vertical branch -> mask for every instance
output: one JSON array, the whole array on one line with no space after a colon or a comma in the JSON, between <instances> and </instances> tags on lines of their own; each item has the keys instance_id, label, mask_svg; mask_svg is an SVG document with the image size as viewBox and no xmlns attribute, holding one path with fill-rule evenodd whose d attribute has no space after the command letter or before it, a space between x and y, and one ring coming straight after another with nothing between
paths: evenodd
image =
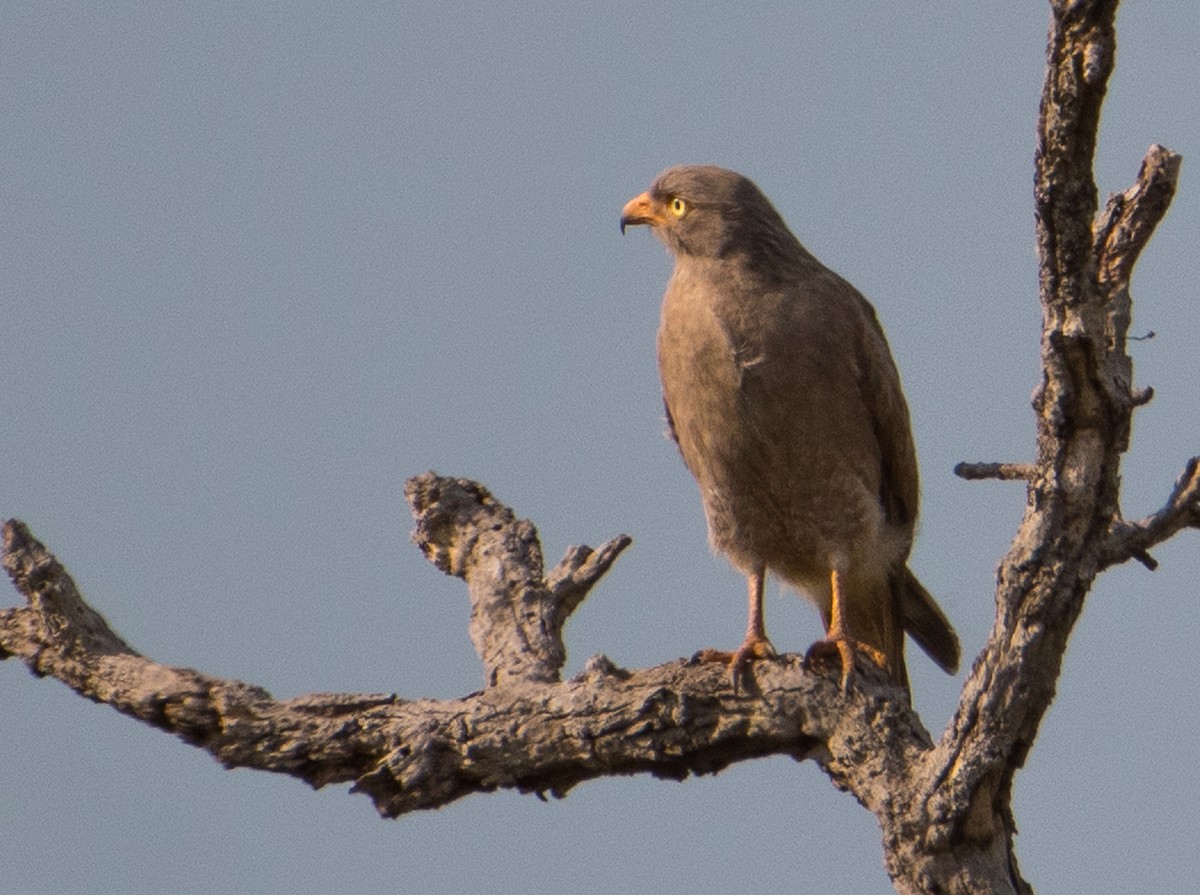
<instances>
[{"instance_id":1,"label":"vertical branch","mask_svg":"<svg viewBox=\"0 0 1200 895\"><path fill-rule=\"evenodd\" d=\"M1038 116L1034 188L1040 297L1043 314L1041 349L1042 378L1032 402L1037 415L1036 462L1020 476L1028 479L1026 510L1018 532L998 572L995 622L988 642L966 682L958 708L930 764L930 797L924 808L926 819L954 818L956 837L968 832L982 844L1005 842L1013 891L1029 891L1017 868L1010 801L1013 776L1022 765L1053 697L1067 642L1103 558L1119 510L1120 458L1128 443L1133 408L1147 398L1133 391L1131 362L1124 350L1129 319L1127 283L1132 261L1165 211L1171 193L1162 187L1126 193L1127 202L1140 206L1136 215L1121 204L1095 222L1098 200L1093 168L1100 113L1116 54L1115 17L1117 0L1051 0L1046 73ZM1115 244L1121 244L1122 264L1109 260ZM1138 221L1122 227L1117 220Z\"/></svg>"},{"instance_id":2,"label":"vertical branch","mask_svg":"<svg viewBox=\"0 0 1200 895\"><path fill-rule=\"evenodd\" d=\"M1052 21L1048 37L1046 74L1039 108L1035 157L1035 211L1041 300L1044 312L1081 302L1090 290L1091 222L1097 207L1097 191L1092 172L1100 111L1115 58L1116 45L1114 20L1118 0L1052 0Z\"/></svg>"},{"instance_id":3,"label":"vertical branch","mask_svg":"<svg viewBox=\"0 0 1200 895\"><path fill-rule=\"evenodd\" d=\"M1037 415L1036 463L1018 470L1028 480L1026 509L1020 528L998 572L995 622L988 642L966 681L958 708L930 763L930 797L921 810L932 825L951 817L948 839L966 836L985 848L1004 842L1013 891L1030 891L1017 869L1010 802L1012 784L1053 698L1067 642L1096 574L1110 562L1131 557L1148 561L1143 544L1192 520L1192 504L1183 497L1163 515L1136 525L1119 525L1120 458L1128 445L1133 409L1148 400L1148 393L1135 391L1125 338L1130 318L1129 278L1135 260L1169 205L1178 171L1178 156L1152 146L1134 187L1112 200L1099 219L1093 165L1101 106L1114 65L1116 0L1052 0L1046 71L1038 119L1034 190L1043 329L1041 344L1042 379L1032 402ZM962 471L995 475L1002 470L974 463Z\"/></svg>"}]
</instances>

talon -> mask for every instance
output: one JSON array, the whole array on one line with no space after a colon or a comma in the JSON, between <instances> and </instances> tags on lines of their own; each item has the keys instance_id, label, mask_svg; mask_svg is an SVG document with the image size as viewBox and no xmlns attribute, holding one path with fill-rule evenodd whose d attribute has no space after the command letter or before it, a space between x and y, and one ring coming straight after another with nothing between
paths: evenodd
<instances>
[{"instance_id":1,"label":"talon","mask_svg":"<svg viewBox=\"0 0 1200 895\"><path fill-rule=\"evenodd\" d=\"M746 667L755 660L779 658L766 635L762 609L765 572L765 567L760 566L747 576L749 613L746 634L742 644L732 653L709 649L701 650L693 656L692 662L720 662L727 663L730 681L735 693L739 690Z\"/></svg>"},{"instance_id":2,"label":"talon","mask_svg":"<svg viewBox=\"0 0 1200 895\"><path fill-rule=\"evenodd\" d=\"M813 643L805 655L805 667L811 669L836 666L841 672L841 686L843 693L848 693L855 676L855 654L860 653L882 669L887 670L888 666L886 656L874 646L860 641L854 641L841 637L830 637Z\"/></svg>"},{"instance_id":3,"label":"talon","mask_svg":"<svg viewBox=\"0 0 1200 895\"><path fill-rule=\"evenodd\" d=\"M729 661L729 672L732 686L735 692L739 690L746 669L753 661L777 658L777 654L772 645L765 637L748 637L743 643L732 655Z\"/></svg>"},{"instance_id":4,"label":"talon","mask_svg":"<svg viewBox=\"0 0 1200 895\"><path fill-rule=\"evenodd\" d=\"M814 642L805 654L804 665L807 670L821 671L836 667L841 673L841 687L844 694L849 691L854 675L853 651L848 649L848 656L842 650L850 645L844 640L825 639Z\"/></svg>"},{"instance_id":5,"label":"talon","mask_svg":"<svg viewBox=\"0 0 1200 895\"><path fill-rule=\"evenodd\" d=\"M693 663L721 663L727 666L731 684L735 692L739 690L748 666L754 661L775 659L779 656L768 639L756 636L748 638L733 652L710 649L699 650L692 658Z\"/></svg>"}]
</instances>

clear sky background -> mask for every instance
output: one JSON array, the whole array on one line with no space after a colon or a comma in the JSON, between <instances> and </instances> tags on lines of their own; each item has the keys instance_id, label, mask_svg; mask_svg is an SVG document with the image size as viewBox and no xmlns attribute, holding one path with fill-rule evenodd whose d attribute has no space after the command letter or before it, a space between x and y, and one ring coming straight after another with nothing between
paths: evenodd
<instances>
[{"instance_id":1,"label":"clear sky background","mask_svg":"<svg viewBox=\"0 0 1200 895\"><path fill-rule=\"evenodd\" d=\"M950 473L956 461L1030 459L1039 331L1031 191L1035 117L1044 65L1045 3L693 3L165 4L5 2L0 23L0 515L23 518L71 570L89 600L135 648L156 659L262 685L281 698L319 689L454 698L480 686L462 582L441 576L411 545L403 479L428 469L477 479L540 529L551 564L569 546L631 533L633 545L567 626L570 674L599 651L632 668L739 643L745 620L743 582L708 550L696 488L663 432L653 341L670 259L646 231L618 234L619 209L669 163L716 162L755 178L805 244L875 302L905 380L922 463L924 520L912 564L958 626L970 665L992 622L994 573L1024 506L1020 484L961 482ZM0 885L11 893L737 892L889 893L875 820L810 764L765 759L680 784L639 777L589 783L551 804L508 793L473 797L438 811L383 822L365 798L255 771L225 772L205 754L6 662L0 669ZM1196 876L1200 821L1197 536L1188 532L1156 551L1160 572L1128 567L1103 576L1073 637L1058 695L1015 790L1021 869L1040 891L1173 891ZM1156 510L1198 444L1200 228L1200 4L1129 2L1119 16L1120 51L1103 120L1098 175L1102 194L1127 187L1151 141L1185 155L1179 195L1135 274L1134 344L1137 377L1157 398L1139 413L1125 472L1126 514ZM917 705L934 734L946 723L961 686L913 649L909 661ZM778 648L801 652L821 631L812 608L772 586L766 620Z\"/></svg>"}]
</instances>

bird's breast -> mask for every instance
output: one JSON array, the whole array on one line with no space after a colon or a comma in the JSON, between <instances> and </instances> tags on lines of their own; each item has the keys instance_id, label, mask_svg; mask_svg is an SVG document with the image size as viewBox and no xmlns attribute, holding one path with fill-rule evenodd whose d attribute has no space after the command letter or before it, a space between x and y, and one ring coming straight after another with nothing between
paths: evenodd
<instances>
[{"instance_id":1,"label":"bird's breast","mask_svg":"<svg viewBox=\"0 0 1200 895\"><path fill-rule=\"evenodd\" d=\"M680 452L701 488L714 546L739 561L764 561L776 567L804 558L820 563L875 540L882 521L879 506L881 457L852 353L848 352L837 311L789 293L739 294L685 273L674 276L665 296L658 339L658 357L665 401ZM794 567L793 579L809 574L804 568Z\"/></svg>"}]
</instances>

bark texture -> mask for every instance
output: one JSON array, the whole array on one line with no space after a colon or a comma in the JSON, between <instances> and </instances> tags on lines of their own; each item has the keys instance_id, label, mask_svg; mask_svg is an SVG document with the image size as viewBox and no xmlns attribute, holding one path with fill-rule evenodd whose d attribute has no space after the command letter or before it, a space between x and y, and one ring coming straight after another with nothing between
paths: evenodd
<instances>
[{"instance_id":1,"label":"bark texture","mask_svg":"<svg viewBox=\"0 0 1200 895\"><path fill-rule=\"evenodd\" d=\"M461 796L503 788L558 796L591 777L642 772L675 779L718 771L736 761L778 753L813 761L879 819L887 870L900 893L1031 892L1018 869L1009 794L1054 694L1067 640L1098 572L1133 558L1153 569L1152 548L1185 527L1200 528L1200 458L1190 458L1161 510L1139 521L1123 520L1119 508L1120 460L1128 445L1133 411L1152 396L1136 388L1126 347L1132 268L1173 197L1181 159L1161 146L1150 146L1133 187L1110 198L1100 214L1092 167L1100 110L1114 58L1116 0L1054 1L1035 155L1035 201L1043 325L1035 462L960 464L960 476L1025 481L1026 514L998 573L994 629L965 681L957 710L935 743L899 689L865 665L845 695L836 674L808 670L797 656L755 666L751 687L734 692L722 667L679 661L626 671L597 655L575 680L562 681L564 622L631 540L621 535L595 550L577 546L547 574L536 529L475 483L428 473L410 480L406 492L418 524L413 539L437 567L466 581L471 601L470 633L484 668L485 690L454 700L405 699L395 695L312 694L281 702L257 686L155 662L133 650L82 598L66 570L18 519L5 522L3 564L27 605L0 612L0 659L19 658L37 675L56 677L79 693L202 747L227 767L250 767L292 775L314 786L348 782L386 817L448 804Z\"/></svg>"}]
</instances>

